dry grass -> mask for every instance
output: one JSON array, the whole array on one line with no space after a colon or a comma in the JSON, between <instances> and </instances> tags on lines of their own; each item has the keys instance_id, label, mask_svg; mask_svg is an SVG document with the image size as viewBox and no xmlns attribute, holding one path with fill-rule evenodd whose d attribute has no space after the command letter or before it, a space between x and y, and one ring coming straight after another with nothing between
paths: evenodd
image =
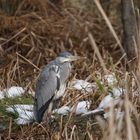
<instances>
[{"instance_id":1,"label":"dry grass","mask_svg":"<svg viewBox=\"0 0 140 140\"><path fill-rule=\"evenodd\" d=\"M140 106L139 93L134 93L134 88L138 88L135 83L133 87L130 78L132 74L128 76L121 61L125 56L122 57L122 47L120 39L122 35L121 23L116 19L111 23L104 13L104 12L98 1L95 1L97 7L96 12L78 9L64 3L63 4L59 3L55 4L50 1L28 0L23 0L19 4L17 0L13 1L16 3L14 8L8 11L1 6L1 4L6 2L8 7L8 1L0 0L0 30L1 34L0 41L0 88L10 87L12 85L21 85L29 89L34 89L35 82L41 68L56 56L60 52L64 50L70 51L81 56L85 56L88 58L83 62L79 61L74 63L74 69L72 73L71 79L75 77L78 79L87 79L91 82L102 79L103 75L114 71L119 81L118 85L125 87L128 94L123 99L119 109L124 111L125 115L118 120L114 114L114 109L113 104L110 110L111 116L109 120L105 120L100 117L95 118L91 117L87 118L83 118L76 116L72 113L68 116L56 116L56 120L51 120L49 124L33 124L25 126L16 126L10 117L8 121L8 126L5 131L2 132L0 136L6 139L48 139L57 140L61 139L72 140L93 140L97 139L110 140L125 140L123 139L135 140L140 138L139 115ZM91 110L92 109L96 108L101 100L106 94L100 85L91 95L84 96L78 91L67 90L67 93L59 104L63 105L65 104L74 105L78 100L88 99L92 100ZM103 17L97 11L98 7ZM94 44L93 42L92 37L94 37Z\"/></svg>"}]
</instances>

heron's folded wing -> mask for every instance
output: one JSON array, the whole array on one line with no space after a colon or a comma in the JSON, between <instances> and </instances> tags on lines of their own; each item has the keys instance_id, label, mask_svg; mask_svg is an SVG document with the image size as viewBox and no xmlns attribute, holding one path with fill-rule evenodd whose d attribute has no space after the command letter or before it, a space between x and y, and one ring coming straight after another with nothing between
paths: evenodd
<instances>
[{"instance_id":1,"label":"heron's folded wing","mask_svg":"<svg viewBox=\"0 0 140 140\"><path fill-rule=\"evenodd\" d=\"M35 102L35 106L37 113L37 114L44 115L41 113L45 113L44 112L48 107L50 103L53 98L54 95L58 88L59 83L60 84L58 80L58 74L53 68L52 70L53 66L50 67L45 69L41 72L41 73L38 80L36 85Z\"/></svg>"}]
</instances>

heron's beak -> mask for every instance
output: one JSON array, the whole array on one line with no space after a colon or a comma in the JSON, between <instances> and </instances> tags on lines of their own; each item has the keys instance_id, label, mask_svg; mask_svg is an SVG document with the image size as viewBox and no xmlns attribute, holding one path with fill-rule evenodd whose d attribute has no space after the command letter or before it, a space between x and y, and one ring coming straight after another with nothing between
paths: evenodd
<instances>
[{"instance_id":1,"label":"heron's beak","mask_svg":"<svg viewBox=\"0 0 140 140\"><path fill-rule=\"evenodd\" d=\"M82 59L86 59L86 57L74 56L70 56L68 57L69 61L74 61Z\"/></svg>"}]
</instances>

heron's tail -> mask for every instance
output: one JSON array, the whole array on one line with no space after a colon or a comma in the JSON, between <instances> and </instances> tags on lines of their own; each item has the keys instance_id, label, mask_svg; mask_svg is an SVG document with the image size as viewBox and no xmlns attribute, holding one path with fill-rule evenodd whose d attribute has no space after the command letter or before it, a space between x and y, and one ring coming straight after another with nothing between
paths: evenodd
<instances>
[{"instance_id":1,"label":"heron's tail","mask_svg":"<svg viewBox=\"0 0 140 140\"><path fill-rule=\"evenodd\" d=\"M53 99L53 97L50 99L38 110L37 105L35 105L34 110L35 121L39 123L41 122L45 112L48 108Z\"/></svg>"}]
</instances>

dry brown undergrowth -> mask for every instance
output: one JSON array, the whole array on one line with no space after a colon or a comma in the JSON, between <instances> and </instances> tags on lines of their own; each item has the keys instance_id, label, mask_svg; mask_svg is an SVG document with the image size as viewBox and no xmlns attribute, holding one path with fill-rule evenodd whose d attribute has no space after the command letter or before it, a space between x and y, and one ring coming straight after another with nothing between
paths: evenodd
<instances>
[{"instance_id":1,"label":"dry brown undergrowth","mask_svg":"<svg viewBox=\"0 0 140 140\"><path fill-rule=\"evenodd\" d=\"M94 37L106 66L108 71L112 71L112 63L117 63L121 56L120 50L114 38L108 28L103 18L96 9L95 12L85 9L84 10L76 9L67 4L57 5L49 2L45 3L38 1L23 0L18 6L16 11L14 13L8 14L4 11L0 11L0 76L1 74L0 83L1 88L16 84L25 86L28 88L34 88L36 78L39 72L39 69L55 57L56 57L59 52L66 50L82 56L86 56L87 60L84 62L75 62L72 77L76 74L76 78L84 79L93 73L94 77L99 74L104 75L102 68L94 51L89 42L87 32L87 27ZM71 114L66 120L59 117L59 122L53 122L51 126L39 125L35 125L35 124L23 127L18 127L18 129L12 129L13 127L9 128L1 134L6 138L19 139L68 139L68 137L74 140L91 139L100 139L103 135L103 139L121 139L134 138L137 136L126 136L127 130L136 132L133 125L128 112L130 108L125 106L125 110L129 115L125 119L126 131L122 131L122 135L120 135L122 127L117 129L119 127L117 122L111 122L104 128L100 129L96 122L91 119L87 120L75 119ZM114 28L120 40L122 33L120 21L119 21L114 17L110 17ZM119 79L124 78L125 71L120 62L115 69L116 73L119 75ZM75 98L73 92L70 97L65 99L65 101ZM105 122L99 119L99 124L104 125ZM139 105L133 100L133 101L139 110ZM134 122L138 123L138 120L134 118ZM110 127L114 127L112 134L110 132L112 128ZM95 80L94 78L90 78L91 82ZM113 56L113 62L111 62L111 56ZM95 98L91 96L86 98ZM95 103L93 107L97 106Z\"/></svg>"}]
</instances>

